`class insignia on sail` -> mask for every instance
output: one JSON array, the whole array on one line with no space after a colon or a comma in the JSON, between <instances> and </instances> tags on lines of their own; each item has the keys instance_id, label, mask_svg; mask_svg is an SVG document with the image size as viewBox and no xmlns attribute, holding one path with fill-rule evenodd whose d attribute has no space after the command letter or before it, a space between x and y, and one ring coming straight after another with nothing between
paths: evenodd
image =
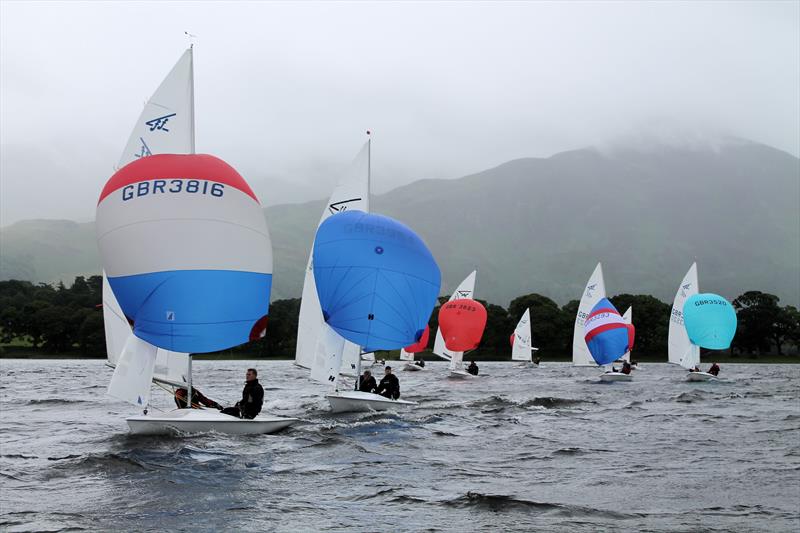
<instances>
[{"instance_id":1,"label":"class insignia on sail","mask_svg":"<svg viewBox=\"0 0 800 533\"><path fill-rule=\"evenodd\" d=\"M272 278L272 256L270 238L259 201L244 179L230 165L211 155L189 155L161 154L139 159L123 167L109 179L101 193L97 208L98 245L110 286L136 336L159 348L190 353L211 352L239 345L264 335Z\"/></svg>"}]
</instances>

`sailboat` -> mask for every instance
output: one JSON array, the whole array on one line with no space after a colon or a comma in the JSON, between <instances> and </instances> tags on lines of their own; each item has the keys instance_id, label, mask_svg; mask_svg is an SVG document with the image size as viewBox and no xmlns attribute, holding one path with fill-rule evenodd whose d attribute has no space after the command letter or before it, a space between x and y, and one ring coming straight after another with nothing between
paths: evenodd
<instances>
[{"instance_id":1,"label":"sailboat","mask_svg":"<svg viewBox=\"0 0 800 533\"><path fill-rule=\"evenodd\" d=\"M327 396L333 412L399 409L414 406L415 402L388 398L369 392L339 389L342 360L341 344L346 340L360 347L366 352L397 349L420 340L439 291L441 278L438 266L424 242L407 226L390 218L355 210L348 210L326 219L318 228L313 247L314 278L319 302L326 325L323 342L329 351L318 350L311 372L312 378L332 385L333 391ZM355 375L360 374L360 360Z\"/></svg>"},{"instance_id":2,"label":"sailboat","mask_svg":"<svg viewBox=\"0 0 800 533\"><path fill-rule=\"evenodd\" d=\"M683 309L687 299L699 293L697 265L693 263L682 280L675 295L671 311L668 335L668 362L679 365L688 370L693 369L700 364L700 347L691 343L684 322ZM687 378L688 381L704 381L717 380L715 376L705 372L690 372Z\"/></svg>"},{"instance_id":3,"label":"sailboat","mask_svg":"<svg viewBox=\"0 0 800 533\"><path fill-rule=\"evenodd\" d=\"M441 333L446 347L459 360L459 366L464 353L478 348L487 322L487 311L481 303L474 300L461 298L447 302L439 308L439 329ZM474 374L469 372L469 368L465 371L453 366L451 359L450 378L459 379L477 378L477 370Z\"/></svg>"},{"instance_id":4,"label":"sailboat","mask_svg":"<svg viewBox=\"0 0 800 533\"><path fill-rule=\"evenodd\" d=\"M584 321L584 339L594 361L600 366L610 365L624 354L630 350L634 338L632 325L625 322L617 310L607 298L603 298L593 308ZM628 373L612 371L601 374L601 381L605 382L626 381L632 381L632 376Z\"/></svg>"},{"instance_id":5,"label":"sailboat","mask_svg":"<svg viewBox=\"0 0 800 533\"><path fill-rule=\"evenodd\" d=\"M514 332L511 336L512 360L522 362L521 367L538 367L538 363L534 363L533 358L533 352L539 349L532 347L532 342L530 318L530 310L526 309L519 321Z\"/></svg>"},{"instance_id":6,"label":"sailboat","mask_svg":"<svg viewBox=\"0 0 800 533\"><path fill-rule=\"evenodd\" d=\"M108 359L108 364L115 369L108 391L109 395L139 406L147 414L150 397L151 382L167 387L172 391L180 387L186 388L191 396L192 384L191 355L185 352L175 351L152 345L134 334L131 324L120 305L104 269L103 276L103 310ZM193 60L193 47L189 46L145 106L122 153L118 168L122 168L131 163L156 154L193 154L195 150ZM127 422L132 432L141 433L216 431L235 434L270 433L291 425L296 419L273 417L263 417L258 420L240 420L215 412L191 409L180 409L160 417L146 416L129 418Z\"/></svg>"},{"instance_id":7,"label":"sailboat","mask_svg":"<svg viewBox=\"0 0 800 533\"><path fill-rule=\"evenodd\" d=\"M694 262L682 281L676 294L671 312L668 339L668 359L670 363L677 364L689 370L687 381L715 381L717 377L707 372L691 371L700 365L700 347L711 349L727 349L733 339L737 325L737 317L730 303L724 298L715 294L699 294L696 262Z\"/></svg>"},{"instance_id":8,"label":"sailboat","mask_svg":"<svg viewBox=\"0 0 800 533\"><path fill-rule=\"evenodd\" d=\"M601 263L598 263L587 283L582 294L575 320L573 335L573 347L572 356L573 366L596 366L584 338L584 323L586 318L597 303L606 296L604 281Z\"/></svg>"},{"instance_id":9,"label":"sailboat","mask_svg":"<svg viewBox=\"0 0 800 533\"><path fill-rule=\"evenodd\" d=\"M433 353L450 362L449 369L449 377L457 379L471 379L475 377L464 370L463 365L463 352L458 352L447 349L442 334L441 329L437 327L437 332L435 338ZM453 301L457 299L472 299L474 295L474 291L477 271L473 270L457 287L451 295L448 301Z\"/></svg>"}]
</instances>

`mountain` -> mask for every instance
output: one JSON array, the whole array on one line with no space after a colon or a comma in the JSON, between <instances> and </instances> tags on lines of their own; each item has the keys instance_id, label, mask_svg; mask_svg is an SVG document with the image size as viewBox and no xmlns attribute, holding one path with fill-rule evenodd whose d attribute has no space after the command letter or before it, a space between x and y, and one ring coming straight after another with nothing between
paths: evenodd
<instances>
[{"instance_id":1,"label":"mountain","mask_svg":"<svg viewBox=\"0 0 800 533\"><path fill-rule=\"evenodd\" d=\"M476 296L505 306L514 297L535 291L563 303L577 298L597 261L603 262L608 294L646 293L671 303L677 285L693 260L698 262L701 290L732 298L750 289L779 294L784 304L800 304L800 160L782 151L747 141L731 141L716 147L653 147L649 149L575 150L544 158L519 159L457 180L421 180L373 198L373 210L406 222L425 239L443 270L443 294L449 293L474 268L478 269ZM57 280L100 271L92 223L40 220L20 222L0 230L0 279ZM299 297L304 269L324 200L302 204L273 206L265 209L275 251L273 298Z\"/></svg>"}]
</instances>

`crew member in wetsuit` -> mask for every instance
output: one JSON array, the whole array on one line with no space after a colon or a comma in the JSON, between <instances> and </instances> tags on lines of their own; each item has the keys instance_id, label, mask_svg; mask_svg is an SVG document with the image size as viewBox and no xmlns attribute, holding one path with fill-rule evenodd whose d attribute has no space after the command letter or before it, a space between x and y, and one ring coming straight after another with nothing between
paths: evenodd
<instances>
[{"instance_id":1,"label":"crew member in wetsuit","mask_svg":"<svg viewBox=\"0 0 800 533\"><path fill-rule=\"evenodd\" d=\"M371 374L371 370L364 370L363 375L359 379L359 386L358 390L362 392L374 393L377 388L377 384L375 378Z\"/></svg>"},{"instance_id":2,"label":"crew member in wetsuit","mask_svg":"<svg viewBox=\"0 0 800 533\"><path fill-rule=\"evenodd\" d=\"M385 397L397 400L400 396L400 388L398 379L392 372L392 368L389 366L385 366L385 374L378 386L377 393Z\"/></svg>"},{"instance_id":3,"label":"crew member in wetsuit","mask_svg":"<svg viewBox=\"0 0 800 533\"><path fill-rule=\"evenodd\" d=\"M423 359L419 359L421 360L415 361L415 363L416 365L422 368L426 367L425 366L425 362Z\"/></svg>"},{"instance_id":4,"label":"crew member in wetsuit","mask_svg":"<svg viewBox=\"0 0 800 533\"><path fill-rule=\"evenodd\" d=\"M715 361L710 368L709 367L708 373L714 376L718 376L718 375L720 371L720 367Z\"/></svg>"},{"instance_id":5,"label":"crew member in wetsuit","mask_svg":"<svg viewBox=\"0 0 800 533\"><path fill-rule=\"evenodd\" d=\"M264 392L263 388L259 383L257 377L257 370L253 368L248 368L246 374L246 382L243 389L242 395L242 399L236 403L234 407L229 407L222 410L223 413L240 418L249 419L254 419L260 412L263 404Z\"/></svg>"},{"instance_id":6,"label":"crew member in wetsuit","mask_svg":"<svg viewBox=\"0 0 800 533\"><path fill-rule=\"evenodd\" d=\"M624 361L622 366L621 373L628 375L631 373L632 368L630 363L626 361Z\"/></svg>"},{"instance_id":7,"label":"crew member in wetsuit","mask_svg":"<svg viewBox=\"0 0 800 533\"><path fill-rule=\"evenodd\" d=\"M192 408L200 408L201 405L207 407L222 410L222 406L216 402L207 398L196 388L192 388ZM186 403L187 389L183 388L178 388L174 394L174 399L176 404L179 409L182 409L187 407Z\"/></svg>"},{"instance_id":8,"label":"crew member in wetsuit","mask_svg":"<svg viewBox=\"0 0 800 533\"><path fill-rule=\"evenodd\" d=\"M474 361L473 359L467 369L467 371L469 374L477 376L479 372L479 368Z\"/></svg>"}]
</instances>

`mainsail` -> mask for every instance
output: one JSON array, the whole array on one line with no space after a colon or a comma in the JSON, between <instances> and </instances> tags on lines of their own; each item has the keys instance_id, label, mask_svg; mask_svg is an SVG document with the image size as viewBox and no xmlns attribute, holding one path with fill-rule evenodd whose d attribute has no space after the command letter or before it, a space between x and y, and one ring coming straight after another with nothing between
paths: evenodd
<instances>
[{"instance_id":1,"label":"mainsail","mask_svg":"<svg viewBox=\"0 0 800 533\"><path fill-rule=\"evenodd\" d=\"M700 363L700 353L699 346L692 344L690 340L684 324L683 310L686 300L699 292L697 269L696 263L693 263L684 277L676 293L671 310L668 337L668 361L688 369L693 368Z\"/></svg>"},{"instance_id":2,"label":"mainsail","mask_svg":"<svg viewBox=\"0 0 800 533\"><path fill-rule=\"evenodd\" d=\"M529 309L526 309L516 327L513 335L512 356L512 360L532 362L532 357L531 353L532 348L530 314Z\"/></svg>"},{"instance_id":3,"label":"mainsail","mask_svg":"<svg viewBox=\"0 0 800 533\"><path fill-rule=\"evenodd\" d=\"M434 344L433 353L451 362L450 367L451 370L456 369L461 370L461 362L463 358L463 352L456 352L447 350L440 328L437 328L437 331ZM476 276L476 270L474 270L461 282L451 296L448 301L452 301L458 299L473 299Z\"/></svg>"},{"instance_id":4,"label":"mainsail","mask_svg":"<svg viewBox=\"0 0 800 533\"><path fill-rule=\"evenodd\" d=\"M155 154L189 154L195 152L193 65L193 48L189 47L183 54L146 104L135 125L119 161L118 169L135 160ZM103 271L103 309L108 361L115 369L129 338L134 336ZM158 349L151 372L153 380L174 385L185 384L188 378L190 363L188 354ZM147 352L138 357L128 356L128 367L149 360L150 348L144 348L143 341L128 344L128 351L142 348ZM135 395L134 404L139 405L138 399L144 397L149 398L149 380L146 385L147 390ZM121 395L112 391L110 385L109 394L116 397ZM134 398L133 394L122 394L128 398ZM121 381L112 378L112 385Z\"/></svg>"},{"instance_id":5,"label":"mainsail","mask_svg":"<svg viewBox=\"0 0 800 533\"><path fill-rule=\"evenodd\" d=\"M598 263L587 283L582 295L574 324L573 343L573 366L597 366L584 339L584 323L589 314L596 304L602 299L606 297L606 293L605 288L601 263Z\"/></svg>"},{"instance_id":6,"label":"mainsail","mask_svg":"<svg viewBox=\"0 0 800 533\"><path fill-rule=\"evenodd\" d=\"M334 350L343 350L338 355L342 367L349 370L352 365L354 371L360 356L360 347L335 336L335 332L328 332L329 327L325 323L320 306L315 283L313 267L313 247L312 245L306 268L298 324L295 364L305 368L312 368L316 361L326 360ZM318 227L332 215L349 210L369 211L369 185L370 143L369 139L359 152L348 170L342 177L330 198L321 216Z\"/></svg>"}]
</instances>

